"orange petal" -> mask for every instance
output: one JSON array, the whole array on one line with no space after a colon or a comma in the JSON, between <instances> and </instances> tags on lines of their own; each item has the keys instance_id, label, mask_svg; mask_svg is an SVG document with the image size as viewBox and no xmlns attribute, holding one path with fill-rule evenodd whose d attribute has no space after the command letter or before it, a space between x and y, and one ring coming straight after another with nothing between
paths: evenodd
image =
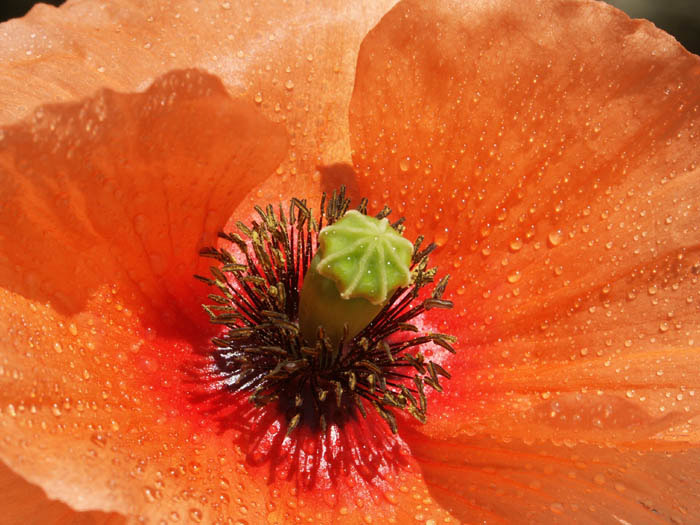
<instances>
[{"instance_id":1,"label":"orange petal","mask_svg":"<svg viewBox=\"0 0 700 525\"><path fill-rule=\"evenodd\" d=\"M452 319L431 318L436 325L461 337L457 355L448 366L455 378L447 384L448 393L433 400L440 417L431 418L427 431L450 434L462 429L499 435L611 442L647 440L652 436L698 442L696 387L700 386L698 347L700 341L698 284L700 269L700 136L697 131L700 115L700 60L646 21L633 21L604 3L551 1L527 3L513 1L444 3L406 2L395 8L370 34L362 46L351 110L354 156L362 188L377 201L387 201L409 218L409 224L441 245L436 258L443 272L452 274L450 298L457 302Z\"/></svg>"},{"instance_id":2,"label":"orange petal","mask_svg":"<svg viewBox=\"0 0 700 525\"><path fill-rule=\"evenodd\" d=\"M445 440L413 439L412 452L421 463L423 472L435 501L453 512L454 517L466 523L637 523L691 523L700 513L700 501L697 496L700 486L696 475L700 465L697 453L678 451L672 454L655 451L643 452L581 444L527 443L517 440L504 442L480 435Z\"/></svg>"},{"instance_id":3,"label":"orange petal","mask_svg":"<svg viewBox=\"0 0 700 525\"><path fill-rule=\"evenodd\" d=\"M163 315L178 315L183 308L201 318L199 299L191 298L199 248L212 242L232 210L252 187L271 174L283 157L286 139L281 128L266 121L247 103L231 101L218 79L195 71L166 74L142 95L120 95L105 89L86 102L42 108L27 122L3 129L0 164L3 168L0 216L0 246L3 255L0 279L2 287L39 302L51 301L57 310L70 314L80 311L94 290L105 283L117 283L123 294L131 294L139 308L145 299Z\"/></svg>"},{"instance_id":4,"label":"orange petal","mask_svg":"<svg viewBox=\"0 0 700 525\"><path fill-rule=\"evenodd\" d=\"M365 524L375 522L397 523L411 519L417 513L441 521L450 516L433 500L419 470L406 458L412 469L380 472L369 485L340 474L337 485L321 490L299 489L295 478L271 480L276 467L272 461L251 461L248 451L251 439L266 438L241 434L236 428L224 428L190 401L180 372L204 341L163 323L147 324L134 311L120 307L123 295L108 288L93 294L84 312L65 317L45 306L5 291L0 298L0 315L10 333L1 335L0 347L6 349L0 369L0 427L3 437L2 458L26 479L39 484L51 498L65 501L78 510L98 509L122 513L135 520L202 523L231 519L246 523L283 523L312 520L317 523ZM371 454L375 451L358 446L358 454ZM311 451L308 459L320 458L322 453Z\"/></svg>"},{"instance_id":5,"label":"orange petal","mask_svg":"<svg viewBox=\"0 0 700 525\"><path fill-rule=\"evenodd\" d=\"M131 511L145 496L131 493L127 481L139 467L128 457L118 476L111 473L121 453L149 452L134 445L150 432L149 426L169 414L140 397L156 385L168 391L183 359L193 354L192 346L201 340L182 336L194 326L185 316L207 317L197 311L203 292L192 284L200 246L213 243L216 234L247 190L271 173L284 154L286 139L281 128L266 121L248 103L232 101L216 78L193 70L169 73L142 94L125 95L106 90L81 103L43 107L28 121L3 129L0 156L2 183L0 214L0 379L3 385L0 405L3 440L2 459L29 479L40 483L50 496L70 502L75 508ZM108 442L122 451L99 454Z\"/></svg>"},{"instance_id":6,"label":"orange petal","mask_svg":"<svg viewBox=\"0 0 700 525\"><path fill-rule=\"evenodd\" d=\"M295 477L271 480L284 456L258 459L255 439L265 444L266 436L244 434L234 425L223 425L194 401L187 371L208 342L193 311L207 292L190 286L200 245L214 242L213 235L253 182L263 179L281 157L285 143L278 126L267 123L244 103L230 100L215 78L192 70L167 74L142 94L118 94L107 90L82 103L43 107L31 120L3 129L0 159L4 174L1 216L2 261L0 311L0 428L3 438L0 458L29 481L39 484L51 498L65 501L77 510L117 512L135 520L214 523L219 518L251 523L279 523L310 518L320 522L366 523L370 520L408 520L417 498L425 499L429 493L419 472L371 466L373 452L357 439L340 453L368 455L372 483L341 474L343 489L301 490ZM437 520L449 517L437 504L421 506ZM320 459L324 450L302 451ZM52 513L53 503L40 512Z\"/></svg>"},{"instance_id":7,"label":"orange petal","mask_svg":"<svg viewBox=\"0 0 700 525\"><path fill-rule=\"evenodd\" d=\"M91 512L79 513L73 510L61 502L48 500L42 490L36 486L29 483L13 472L6 466L0 463L0 503L3 509L3 520L7 523L13 524L26 523L30 524L67 525L121 525L125 523L124 518L115 514L107 514L95 511Z\"/></svg>"},{"instance_id":8,"label":"orange petal","mask_svg":"<svg viewBox=\"0 0 700 525\"><path fill-rule=\"evenodd\" d=\"M139 90L150 84L153 78L171 69L198 67L218 75L232 94L258 104L269 119L285 123L292 145L283 175L312 175L317 165L349 160L347 112L353 81L358 48L363 37L396 0L350 2L335 0L320 5L300 0L285 2L250 2L246 0L231 0L201 3L197 0L166 0L154 2L131 0L105 3L91 0L74 0L57 9L42 5L35 7L26 17L3 24L0 30L4 44L0 50L1 75L4 80L0 89L0 122L7 122L25 115L40 103L70 100L86 96L103 87L127 91Z\"/></svg>"}]
</instances>

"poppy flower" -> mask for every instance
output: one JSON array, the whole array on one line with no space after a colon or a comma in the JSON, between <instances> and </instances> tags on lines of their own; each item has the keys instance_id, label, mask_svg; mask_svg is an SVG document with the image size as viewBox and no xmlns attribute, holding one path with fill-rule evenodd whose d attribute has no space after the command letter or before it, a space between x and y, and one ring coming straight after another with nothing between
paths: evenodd
<instances>
[{"instance_id":1,"label":"poppy flower","mask_svg":"<svg viewBox=\"0 0 700 525\"><path fill-rule=\"evenodd\" d=\"M0 88L0 324L0 456L15 472L79 512L47 502L6 469L10 494L26 494L19 503L4 505L12 520L34 505L38 522L263 523L426 523L473 522L692 523L700 516L699 451L700 176L699 171L700 60L646 21L634 21L603 3L571 0L371 3L285 3L111 2L76 0L59 9L38 6L27 17L1 25L3 84ZM438 245L431 261L452 277L447 293L455 308L425 312L422 327L458 336L455 355L428 349L452 376L441 394L430 392L426 424L400 420L396 437L379 421L360 438L350 425L333 435L307 432L288 437L276 452L276 435L251 436L234 422L223 427L193 402L186 364L209 343L212 330L200 306L209 291L191 275L207 271L198 250L214 244L216 233L250 217L254 205L303 197L316 204L322 191L344 183L353 197L367 196L371 210L387 204L406 219L406 237L427 236Z\"/></svg>"}]
</instances>

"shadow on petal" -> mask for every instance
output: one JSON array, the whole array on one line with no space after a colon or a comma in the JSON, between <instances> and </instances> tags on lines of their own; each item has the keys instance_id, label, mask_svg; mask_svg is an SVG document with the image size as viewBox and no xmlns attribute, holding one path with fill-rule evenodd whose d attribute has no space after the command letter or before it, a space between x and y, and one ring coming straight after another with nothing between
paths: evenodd
<instances>
[{"instance_id":1,"label":"shadow on petal","mask_svg":"<svg viewBox=\"0 0 700 525\"><path fill-rule=\"evenodd\" d=\"M106 89L83 102L42 107L29 120L3 129L0 145L1 186L0 231L0 286L41 302L50 301L61 313L76 314L100 284L117 282L133 294L137 303L171 312L177 309L199 316L193 275L198 267L198 248L209 243L247 192L270 175L285 154L286 136L283 129L260 116L253 105L230 99L218 78L192 70L169 73L155 82L144 94L119 94Z\"/></svg>"},{"instance_id":2,"label":"shadow on petal","mask_svg":"<svg viewBox=\"0 0 700 525\"><path fill-rule=\"evenodd\" d=\"M4 522L10 524L39 525L126 525L125 518L114 513L105 513L97 511L77 512L61 502L48 499L43 491L38 487L28 482L15 473L4 464L0 463L0 505L2 509Z\"/></svg>"}]
</instances>

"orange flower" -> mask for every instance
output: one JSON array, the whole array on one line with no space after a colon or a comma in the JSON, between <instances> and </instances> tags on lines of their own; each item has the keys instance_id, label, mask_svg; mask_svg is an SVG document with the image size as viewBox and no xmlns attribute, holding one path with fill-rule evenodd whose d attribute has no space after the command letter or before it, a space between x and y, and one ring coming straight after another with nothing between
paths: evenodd
<instances>
[{"instance_id":1,"label":"orange flower","mask_svg":"<svg viewBox=\"0 0 700 525\"><path fill-rule=\"evenodd\" d=\"M77 510L98 509L153 523L343 523L548 522L617 523L696 522L700 517L700 392L700 238L699 60L647 22L633 21L602 3L569 0L401 2L377 23L393 2L368 6L338 0L319 6L302 0L251 6L246 2L99 2L76 0L58 10L40 6L23 19L3 24L0 122L11 123L0 131L0 444L0 457L19 474ZM401 423L394 449L377 456L398 458L364 476L342 474L309 487L292 473L282 477L274 460L258 461L246 432L222 428L192 404L182 367L211 335L199 306L207 292L191 278L201 264L196 254L228 220L246 219L253 204L286 200L293 194L313 198L342 181L376 207L386 202L408 218L409 237L426 233L440 245L434 261L451 276L452 313L426 315L425 325L459 335L458 355L443 362L453 377L444 394L432 397L426 426ZM44 503L36 512L41 524L74 519L124 521L114 514L72 514L66 507ZM333 464L333 444L319 439L297 444L309 462ZM362 456L353 465L372 465L377 440L366 449L339 451ZM15 523L32 504L25 499L4 509ZM222 79L194 70L164 73L182 67L207 69Z\"/></svg>"}]
</instances>

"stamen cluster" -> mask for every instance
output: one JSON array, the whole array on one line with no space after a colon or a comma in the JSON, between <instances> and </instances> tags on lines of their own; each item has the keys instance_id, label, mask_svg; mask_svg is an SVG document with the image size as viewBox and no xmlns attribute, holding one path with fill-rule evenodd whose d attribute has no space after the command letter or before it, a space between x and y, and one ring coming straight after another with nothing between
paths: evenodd
<instances>
[{"instance_id":1,"label":"stamen cluster","mask_svg":"<svg viewBox=\"0 0 700 525\"><path fill-rule=\"evenodd\" d=\"M228 243L227 247L204 249L199 253L220 263L210 268L212 277L195 276L219 291L208 296L214 304L204 306L212 322L223 326L221 333L212 339L211 358L217 383L234 392L246 392L254 406L263 407L276 402L286 415L288 435L302 423L325 430L330 423L341 425L348 419L367 415L367 408L373 408L385 420L392 432L397 433L396 410L402 410L424 423L426 419L427 406L425 386L441 391L440 377L451 377L440 365L425 358L420 349L427 344L434 344L453 352L454 337L445 334L420 331L411 321L431 308L452 308L452 303L442 298L449 276L442 278L428 295L420 291L435 280L436 268L428 268L428 256L436 247L432 244L421 250L423 236L415 240L411 262L412 284L397 290L372 322L353 338L345 336L334 345L320 326L316 340L310 341L300 335L298 320L300 288L318 245L318 235L324 224L332 224L344 216L350 202L342 188L329 199L323 194L318 222L304 200L292 199L287 210L280 205L276 213L272 205L255 208L259 218L249 226L237 222L238 233L220 233L219 237ZM358 208L361 213L367 214L367 200L363 199ZM401 219L390 226L401 232L403 227ZM381 219L392 212L386 207L376 217Z\"/></svg>"}]
</instances>

